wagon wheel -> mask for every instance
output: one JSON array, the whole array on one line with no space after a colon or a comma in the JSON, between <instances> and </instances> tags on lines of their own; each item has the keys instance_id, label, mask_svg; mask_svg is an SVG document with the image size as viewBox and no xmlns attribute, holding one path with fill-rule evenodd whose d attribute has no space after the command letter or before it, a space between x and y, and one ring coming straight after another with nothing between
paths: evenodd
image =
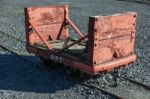
<instances>
[{"instance_id":1,"label":"wagon wheel","mask_svg":"<svg viewBox=\"0 0 150 99\"><path fill-rule=\"evenodd\" d=\"M53 69L51 68L54 68L54 64L55 65L53 61L42 57L40 57L40 58L44 64L45 66L45 67Z\"/></svg>"},{"instance_id":2,"label":"wagon wheel","mask_svg":"<svg viewBox=\"0 0 150 99\"><path fill-rule=\"evenodd\" d=\"M81 82L84 81L88 79L88 75L82 72L77 69L71 68L67 66L65 66L65 73L67 77L68 79L69 77L69 80L80 82L79 81Z\"/></svg>"}]
</instances>

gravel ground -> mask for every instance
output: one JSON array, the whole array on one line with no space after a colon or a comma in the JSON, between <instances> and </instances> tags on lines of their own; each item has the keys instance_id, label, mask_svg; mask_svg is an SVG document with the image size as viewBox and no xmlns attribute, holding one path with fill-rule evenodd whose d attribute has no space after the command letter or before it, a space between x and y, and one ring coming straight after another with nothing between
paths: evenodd
<instances>
[{"instance_id":1,"label":"gravel ground","mask_svg":"<svg viewBox=\"0 0 150 99\"><path fill-rule=\"evenodd\" d=\"M133 11L138 13L137 25L136 40L136 53L138 57L136 62L132 65L126 68L121 69L121 73L146 84L150 86L150 73L149 75L150 69L150 46L149 42L150 42L149 36L150 28L150 3L139 3L129 2L118 0L77 0L18 0L0 0L0 31L7 33L21 39L25 41L24 17L23 9L24 7L40 5L64 4L68 4L70 11L70 17L81 30L82 32L87 33L88 17L95 15L105 15L124 12L129 11ZM79 98L83 99L88 98L93 98L93 99L97 98L101 99L106 98L110 98L110 96L105 95L95 90L92 90L75 84L69 81L62 75L61 70L55 71L51 71L41 67L36 67L23 61L15 56L1 49L0 50L0 98L4 99L15 98L21 99L28 98L56 98L54 99L60 98L64 99L65 98L69 99L73 98ZM10 39L4 36L0 35L1 38L0 43L8 46L12 48L17 51L19 50L22 52L22 56L26 58L40 63L40 61L38 58L31 55L30 56L25 53L24 44L17 43L17 41ZM70 34L75 37L77 36L72 34L75 33L71 28Z\"/></svg>"},{"instance_id":2,"label":"gravel ground","mask_svg":"<svg viewBox=\"0 0 150 99\"><path fill-rule=\"evenodd\" d=\"M96 90L92 90L82 86L76 84L72 82L67 80L65 76L62 74L62 70L61 69L56 71L57 70L50 70L46 68L40 67L35 66L23 60L8 52L1 49L0 50L0 95L0 99L47 99L93 99L97 98L102 99L110 99L110 96L102 94L102 93ZM23 57L38 62L39 60L38 58L31 56L21 56Z\"/></svg>"}]
</instances>

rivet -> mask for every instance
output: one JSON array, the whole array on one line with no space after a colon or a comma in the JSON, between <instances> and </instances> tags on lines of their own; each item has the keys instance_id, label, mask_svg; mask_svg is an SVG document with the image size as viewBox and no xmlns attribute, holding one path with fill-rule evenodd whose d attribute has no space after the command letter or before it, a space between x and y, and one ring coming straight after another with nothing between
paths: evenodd
<instances>
[{"instance_id":1,"label":"rivet","mask_svg":"<svg viewBox=\"0 0 150 99\"><path fill-rule=\"evenodd\" d=\"M97 29L94 29L94 32L97 32Z\"/></svg>"},{"instance_id":2,"label":"rivet","mask_svg":"<svg viewBox=\"0 0 150 99\"><path fill-rule=\"evenodd\" d=\"M132 16L135 18L136 18L136 15Z\"/></svg>"},{"instance_id":3,"label":"rivet","mask_svg":"<svg viewBox=\"0 0 150 99\"><path fill-rule=\"evenodd\" d=\"M98 21L98 18L95 18L95 21Z\"/></svg>"}]
</instances>

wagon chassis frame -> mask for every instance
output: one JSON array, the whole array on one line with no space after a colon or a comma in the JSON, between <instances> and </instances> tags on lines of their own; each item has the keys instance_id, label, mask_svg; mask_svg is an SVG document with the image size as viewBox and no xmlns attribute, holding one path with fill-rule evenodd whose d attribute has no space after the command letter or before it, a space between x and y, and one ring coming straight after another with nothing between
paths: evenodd
<instances>
[{"instance_id":1,"label":"wagon chassis frame","mask_svg":"<svg viewBox=\"0 0 150 99\"><path fill-rule=\"evenodd\" d=\"M63 6L64 10L64 16L65 26L63 27L67 28L68 22L80 37L80 39L72 42L71 44L67 45L61 49L57 50L53 49L52 45L45 39L42 32L38 30L37 26L36 28L36 23L30 19L29 20L27 8L25 10L25 15L26 21L25 19L26 24L27 42L26 48L29 53L34 53L34 54L45 58L46 59L52 60L52 61L61 63L67 66L69 66L77 69L84 72L92 75L96 75L103 71L107 71L113 69L113 68L117 68L121 66L125 66L130 63L134 62L136 59L136 55L133 53L124 57L118 58L111 61L107 61L99 64L95 63L94 58L91 63L89 63L86 61L75 60L64 56L63 55L62 53L67 49L75 45L80 43L82 40L85 44L86 43L91 39L88 38L91 38L91 35L84 35L71 20L68 16L68 6L64 5L66 6ZM29 44L28 39L29 41L28 35L29 29L30 29L36 33L40 39L46 46L47 50L40 49L36 47ZM95 21L95 19L94 18L94 22L96 21L97 21L97 16ZM97 30L95 29L92 31L97 32ZM93 42L96 44L98 44L94 42L96 41L90 41ZM93 21L93 18L92 16L91 19ZM95 45L94 48L93 50L95 50ZM94 52L91 54L94 55ZM94 23L92 22L91 24L93 24ZM96 34L95 32L94 36ZM132 33L131 36L133 35ZM90 29L89 31L91 31ZM55 41L54 39L53 41ZM89 55L88 57L90 57Z\"/></svg>"}]
</instances>

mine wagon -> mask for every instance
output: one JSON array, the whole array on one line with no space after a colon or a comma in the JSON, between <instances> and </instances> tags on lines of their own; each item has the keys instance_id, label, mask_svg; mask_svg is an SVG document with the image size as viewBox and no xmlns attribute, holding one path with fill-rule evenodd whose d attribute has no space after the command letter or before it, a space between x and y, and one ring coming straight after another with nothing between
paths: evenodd
<instances>
[{"instance_id":1,"label":"mine wagon","mask_svg":"<svg viewBox=\"0 0 150 99\"><path fill-rule=\"evenodd\" d=\"M134 48L135 40L135 32L137 14L134 12L126 12L124 13L105 16L90 16L89 19L88 29L88 33L82 33L73 22L69 17L69 10L67 5L57 5L55 6L38 6L25 8L25 15L26 37L26 48L28 52L39 56L46 60L55 62L63 64L65 66L73 68L92 75L97 75L104 71L109 71L115 68L126 65L135 61L136 60L135 47ZM80 38L77 40L72 39L69 34L69 29L68 24L75 30L77 34Z\"/></svg>"}]
</instances>

